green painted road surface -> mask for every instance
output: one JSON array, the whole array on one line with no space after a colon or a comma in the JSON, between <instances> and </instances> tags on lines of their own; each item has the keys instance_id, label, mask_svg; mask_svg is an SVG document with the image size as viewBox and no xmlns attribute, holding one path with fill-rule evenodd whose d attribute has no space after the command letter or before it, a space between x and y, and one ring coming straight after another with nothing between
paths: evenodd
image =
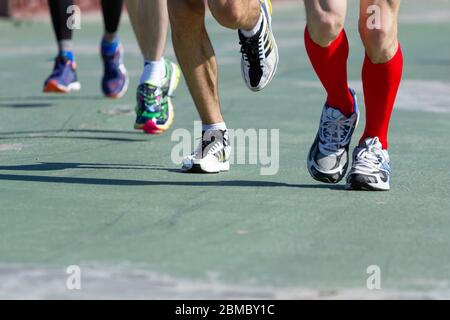
<instances>
[{"instance_id":1,"label":"green painted road surface","mask_svg":"<svg viewBox=\"0 0 450 320\"><path fill-rule=\"evenodd\" d=\"M126 48L126 64L132 78L131 89L122 100L106 100L100 94L101 65L97 50L102 27L99 19L86 19L75 37L81 92L66 96L41 94L42 83L50 71L55 50L51 28L47 21L22 22L0 21L0 297L53 298L272 298L387 297L450 298L450 146L450 43L444 37L450 33L450 5L448 1L429 2L408 0L403 3L400 36L405 56L404 78L391 126L392 191L387 193L345 192L343 182L333 187L312 181L306 170L307 151L314 138L325 96L309 64L303 45L304 14L300 4L275 5L274 22L281 58L277 75L269 88L258 95L246 89L240 77L237 34L221 28L208 17L208 25L217 53L220 66L220 91L224 114L230 128L279 129L279 170L276 175L262 176L259 165L234 165L229 173L214 175L182 174L171 160L171 153L176 144L170 137L176 128L192 131L197 114L183 81L175 95L176 119L173 130L161 136L149 136L132 130L135 89L142 62L127 19L121 26L121 36ZM360 72L364 53L357 34L357 1L351 1L347 30L352 51L349 61L349 77L362 102ZM69 291L66 287L66 267L77 264L82 269L82 290ZM382 290L370 291L366 286L369 265L380 266ZM358 137L363 129L363 121L355 133ZM167 56L175 56L170 44Z\"/></svg>"}]
</instances>

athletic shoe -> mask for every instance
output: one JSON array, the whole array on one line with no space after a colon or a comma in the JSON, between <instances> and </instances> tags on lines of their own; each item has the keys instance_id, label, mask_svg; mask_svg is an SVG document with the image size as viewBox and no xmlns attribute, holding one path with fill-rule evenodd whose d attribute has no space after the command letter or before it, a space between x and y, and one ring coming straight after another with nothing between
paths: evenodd
<instances>
[{"instance_id":1,"label":"athletic shoe","mask_svg":"<svg viewBox=\"0 0 450 320\"><path fill-rule=\"evenodd\" d=\"M238 32L240 41L242 57L241 62L241 70L242 76L248 88L253 91L259 91L265 88L270 82L275 74L278 64L279 59L278 48L273 35L271 22L272 6L270 0L260 0L261 4L262 20L261 27L257 34L249 38L245 37L240 30Z\"/></svg>"},{"instance_id":2,"label":"athletic shoe","mask_svg":"<svg viewBox=\"0 0 450 320\"><path fill-rule=\"evenodd\" d=\"M359 111L357 105L356 95L354 91L350 89L354 103L354 111L352 115L347 117L338 110L325 104L321 116L319 129L314 142L309 152L307 163L309 173L316 180L326 183L337 183L344 177L347 170L349 161L348 156L349 147L353 133L358 123L359 117Z\"/></svg>"},{"instance_id":3,"label":"athletic shoe","mask_svg":"<svg viewBox=\"0 0 450 320\"><path fill-rule=\"evenodd\" d=\"M166 72L166 76L161 87L156 86L148 82L139 85L137 91L137 103L136 110L137 116L134 128L136 129L143 130L147 133L152 134L156 134L161 133L169 129L173 122L174 116L174 110L172 100L172 96L177 87L178 86L181 74L180 68L174 63L166 59L165 58Z\"/></svg>"},{"instance_id":4,"label":"athletic shoe","mask_svg":"<svg viewBox=\"0 0 450 320\"><path fill-rule=\"evenodd\" d=\"M346 186L348 190L389 191L390 189L390 162L387 150L383 150L378 137L373 138L367 138L358 146L354 150L352 167L347 178L347 184Z\"/></svg>"},{"instance_id":5,"label":"athletic shoe","mask_svg":"<svg viewBox=\"0 0 450 320\"><path fill-rule=\"evenodd\" d=\"M104 64L104 74L102 80L102 90L105 96L111 98L120 98L127 92L129 84L129 78L125 67L123 62L124 50L122 44L118 44L116 51L112 54L108 54L104 52L101 52L102 59Z\"/></svg>"},{"instance_id":6,"label":"athletic shoe","mask_svg":"<svg viewBox=\"0 0 450 320\"><path fill-rule=\"evenodd\" d=\"M224 171L228 171L230 167L229 158L230 160L231 149L228 132L227 130L208 130L202 132L202 138L200 143L196 150L190 155L184 158L182 162L182 171L198 173L218 173Z\"/></svg>"},{"instance_id":7,"label":"athletic shoe","mask_svg":"<svg viewBox=\"0 0 450 320\"><path fill-rule=\"evenodd\" d=\"M58 93L68 93L72 91L77 91L81 89L81 86L77 79L76 68L76 63L68 59L64 56L57 56L55 60L54 68L51 74L47 79L44 84L43 91L49 93L49 92Z\"/></svg>"}]
</instances>

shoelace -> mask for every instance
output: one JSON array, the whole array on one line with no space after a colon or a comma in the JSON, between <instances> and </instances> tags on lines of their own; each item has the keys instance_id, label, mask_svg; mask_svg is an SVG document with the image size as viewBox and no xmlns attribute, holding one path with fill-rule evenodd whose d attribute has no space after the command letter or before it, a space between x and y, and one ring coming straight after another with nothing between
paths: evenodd
<instances>
[{"instance_id":1,"label":"shoelace","mask_svg":"<svg viewBox=\"0 0 450 320\"><path fill-rule=\"evenodd\" d=\"M378 169L382 166L376 154L372 152L366 148L361 149L356 156L356 159L355 166L363 167L371 169L375 168Z\"/></svg>"},{"instance_id":2,"label":"shoelace","mask_svg":"<svg viewBox=\"0 0 450 320\"><path fill-rule=\"evenodd\" d=\"M328 117L322 124L321 136L325 143L321 146L325 149L329 151L334 152L338 151L342 146L345 146L350 138L350 132L353 126L353 118L351 117L347 119L342 118L338 120Z\"/></svg>"},{"instance_id":3,"label":"shoelace","mask_svg":"<svg viewBox=\"0 0 450 320\"><path fill-rule=\"evenodd\" d=\"M355 162L355 166L369 169L384 170L383 165L383 159L381 155L380 156L381 151L376 145L379 140L375 139L366 147L360 149L356 155Z\"/></svg>"},{"instance_id":4,"label":"shoelace","mask_svg":"<svg viewBox=\"0 0 450 320\"><path fill-rule=\"evenodd\" d=\"M250 66L260 66L260 60L261 62L263 52L260 40L260 36L258 35L253 37L244 39L239 42L241 46L241 52L244 56L244 60L248 62Z\"/></svg>"},{"instance_id":5,"label":"shoelace","mask_svg":"<svg viewBox=\"0 0 450 320\"><path fill-rule=\"evenodd\" d=\"M153 112L157 112L161 110L162 102L162 94L158 94L157 96L156 92L157 88L146 84L143 84L139 86L138 91L138 99L141 103L141 109L143 109L143 111Z\"/></svg>"}]
</instances>

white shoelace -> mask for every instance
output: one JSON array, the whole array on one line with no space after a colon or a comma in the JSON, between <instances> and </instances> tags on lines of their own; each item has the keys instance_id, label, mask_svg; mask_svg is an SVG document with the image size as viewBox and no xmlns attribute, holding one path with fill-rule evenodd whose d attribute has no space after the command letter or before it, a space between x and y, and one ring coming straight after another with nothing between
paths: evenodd
<instances>
[{"instance_id":1,"label":"white shoelace","mask_svg":"<svg viewBox=\"0 0 450 320\"><path fill-rule=\"evenodd\" d=\"M380 169L381 165L380 159L378 157L374 152L367 149L368 148L363 148L357 153L356 158L355 167L361 168L372 169Z\"/></svg>"},{"instance_id":2,"label":"white shoelace","mask_svg":"<svg viewBox=\"0 0 450 320\"><path fill-rule=\"evenodd\" d=\"M380 147L381 145L378 138L374 138L367 146L360 149L356 155L354 167L358 169L365 170L369 169L372 170L382 170L386 171L389 169L384 166L387 166L387 162L384 158L382 149Z\"/></svg>"},{"instance_id":3,"label":"white shoelace","mask_svg":"<svg viewBox=\"0 0 450 320\"><path fill-rule=\"evenodd\" d=\"M351 137L351 132L353 125L354 121L353 117L336 119L331 117L327 115L321 126L320 137L326 143L322 143L321 146L324 150L331 152L335 152L339 151L342 147L348 144Z\"/></svg>"}]
</instances>

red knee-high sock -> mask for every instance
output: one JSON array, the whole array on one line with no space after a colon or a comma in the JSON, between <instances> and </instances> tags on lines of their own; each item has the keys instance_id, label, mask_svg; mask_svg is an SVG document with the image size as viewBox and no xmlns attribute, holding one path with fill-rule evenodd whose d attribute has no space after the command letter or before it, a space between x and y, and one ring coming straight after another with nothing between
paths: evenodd
<instances>
[{"instance_id":1,"label":"red knee-high sock","mask_svg":"<svg viewBox=\"0 0 450 320\"><path fill-rule=\"evenodd\" d=\"M315 43L311 38L308 30L306 26L304 38L306 50L314 69L325 89L328 95L327 100L327 104L341 111L344 115L348 116L353 113L353 98L349 92L347 74L347 62L349 54L349 46L347 37L344 29L340 34L328 47L322 47Z\"/></svg>"},{"instance_id":2,"label":"red knee-high sock","mask_svg":"<svg viewBox=\"0 0 450 320\"><path fill-rule=\"evenodd\" d=\"M373 64L367 55L366 55L362 71L362 79L366 112L366 126L361 141L369 137L373 138L378 137L384 149L388 149L388 139L387 139L389 123L400 83L402 75L403 65L403 57L401 48L399 44L398 51L392 59L386 63L382 64Z\"/></svg>"}]
</instances>

